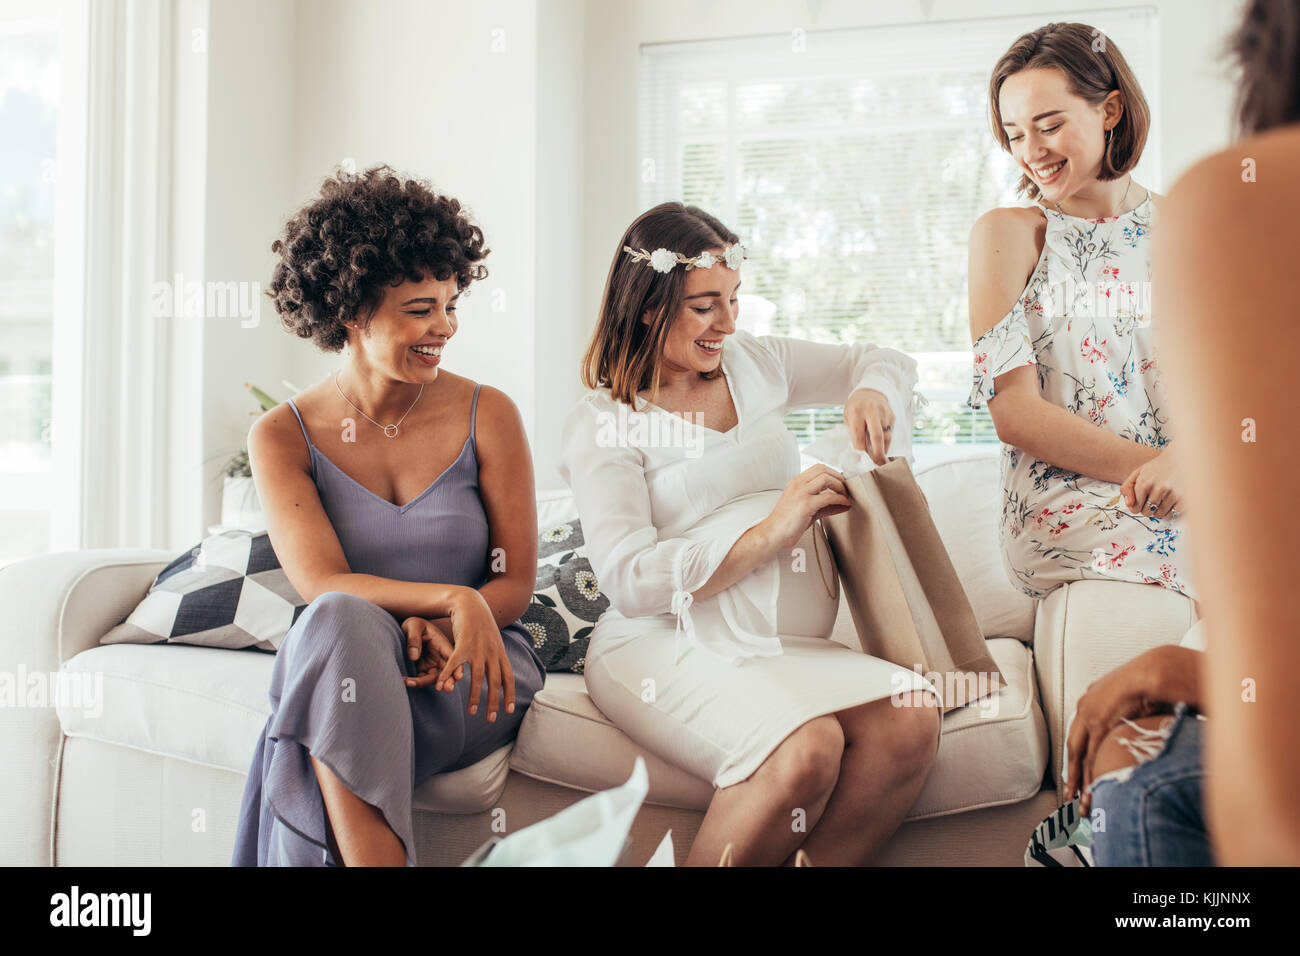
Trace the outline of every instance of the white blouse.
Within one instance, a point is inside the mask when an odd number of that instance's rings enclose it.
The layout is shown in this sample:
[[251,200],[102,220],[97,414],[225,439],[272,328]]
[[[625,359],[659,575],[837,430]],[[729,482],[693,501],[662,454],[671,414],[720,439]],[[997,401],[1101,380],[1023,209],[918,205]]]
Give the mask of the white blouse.
[[781,655],[776,626],[780,570],[777,556],[715,596],[695,602],[691,593],[703,587],[743,533],[770,515],[785,486],[802,470],[798,444],[782,419],[795,409],[840,405],[859,387],[883,392],[896,416],[889,454],[908,443],[916,409],[917,362],[903,352],[870,344],[832,345],[779,336],[759,336],[737,329],[724,346],[721,362],[739,424],[723,434],[640,399],[637,411],[612,399],[607,389],[590,390],[573,409],[563,427],[560,472],[574,493],[587,553],[601,591],[609,598],[610,608],[599,620],[597,632],[644,633],[648,617],[675,626],[677,661],[691,645],[738,663],[755,656]]

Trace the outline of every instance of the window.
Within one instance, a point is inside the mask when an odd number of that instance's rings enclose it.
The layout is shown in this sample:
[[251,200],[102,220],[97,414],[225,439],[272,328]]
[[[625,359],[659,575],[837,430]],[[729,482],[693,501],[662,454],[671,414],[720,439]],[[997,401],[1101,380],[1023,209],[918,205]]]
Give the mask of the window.
[[57,124],[59,39],[57,20],[0,21],[0,138],[6,145],[2,156],[5,169],[0,197],[0,325],[3,329],[4,374],[0,378],[0,490],[1,562],[48,549],[50,505],[46,492],[52,467],[50,435],[51,377],[48,371],[52,347],[54,241],[54,186],[52,173]]
[[76,143],[67,141],[68,120],[77,121],[76,107],[85,95],[70,82],[69,30],[78,28],[84,13],[73,4],[7,3],[0,15],[0,178],[0,565],[57,547],[75,546],[75,540],[64,533],[65,510],[57,505],[69,488],[60,450],[72,442],[56,440],[54,407],[62,400],[54,346],[63,270],[76,261],[63,258],[61,250],[79,238],[59,225],[67,215],[66,195],[79,196],[75,183],[60,182],[64,173],[75,168]]
[[[997,59],[1016,37],[1047,22],[1043,17],[976,20],[644,46],[641,52],[640,113],[640,207],[676,198],[711,210],[741,236],[748,250],[745,290],[768,301],[742,299],[740,325],[754,332],[790,335],[821,341],[867,341],[908,351],[919,362],[920,390],[929,401],[918,413],[914,442],[918,464],[997,446],[997,437],[987,411],[967,408],[972,366],[966,280],[969,230],[978,216],[993,206],[1016,204],[1014,164],[992,139],[987,111],[987,79]],[[1149,10],[1112,10],[1053,17],[1092,23],[1123,51],[1155,112],[1155,16]],[[842,409],[794,412],[787,422],[803,445],[842,418]],[[1134,176],[1154,188],[1158,157],[1151,141]]]

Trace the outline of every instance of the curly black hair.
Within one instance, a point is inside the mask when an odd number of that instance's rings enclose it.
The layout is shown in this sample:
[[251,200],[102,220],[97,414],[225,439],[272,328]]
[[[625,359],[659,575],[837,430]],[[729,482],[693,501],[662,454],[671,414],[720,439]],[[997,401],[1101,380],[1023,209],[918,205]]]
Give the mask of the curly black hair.
[[302,338],[312,339],[322,351],[339,352],[347,341],[346,321],[357,320],[368,325],[387,288],[431,277],[443,282],[454,277],[461,292],[488,273],[481,261],[489,254],[481,229],[471,222],[457,199],[439,195],[424,181],[402,178],[388,165],[377,165],[358,175],[342,170],[324,181],[319,197],[295,213],[271,248],[279,257],[267,295],[271,298],[285,328]]

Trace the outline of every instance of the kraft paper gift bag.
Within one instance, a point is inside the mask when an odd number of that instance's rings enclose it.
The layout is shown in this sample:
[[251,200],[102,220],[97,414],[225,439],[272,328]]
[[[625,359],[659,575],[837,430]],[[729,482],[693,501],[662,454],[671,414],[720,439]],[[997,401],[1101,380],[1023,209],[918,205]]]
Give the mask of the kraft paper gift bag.
[[923,673],[939,692],[945,713],[999,691],[1004,682],[930,513],[929,506],[904,457],[892,457],[884,465],[846,478],[845,487],[854,504],[850,511],[822,518],[858,636],[865,653]]

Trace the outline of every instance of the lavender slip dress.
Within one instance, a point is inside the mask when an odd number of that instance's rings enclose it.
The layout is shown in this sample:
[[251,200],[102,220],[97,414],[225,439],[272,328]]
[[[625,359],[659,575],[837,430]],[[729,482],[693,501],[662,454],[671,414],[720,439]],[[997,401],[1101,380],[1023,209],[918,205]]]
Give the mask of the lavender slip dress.
[[[404,846],[407,866],[416,865],[412,816],[413,790],[435,774],[468,766],[512,740],[546,674],[528,633],[518,621],[500,631],[515,679],[516,707],[513,715],[500,708],[495,722],[487,722],[487,690],[483,687],[477,715],[467,714],[470,680],[464,678],[451,693],[425,688],[408,689],[401,678],[416,675],[399,622],[390,612],[365,599],[342,592],[326,592],[306,607],[279,647],[270,685],[271,714],[254,753],[242,801],[232,866],[301,866],[342,865],[327,848],[325,807],[310,756],[327,765],[354,794],[379,809]],[[289,401],[308,443],[314,481],[352,571],[407,581],[438,582],[479,588],[488,578],[490,529],[479,493],[474,425],[480,386],[475,386],[468,439],[455,462],[415,499],[400,507],[370,492],[336,466],[313,445],[294,402]]]

